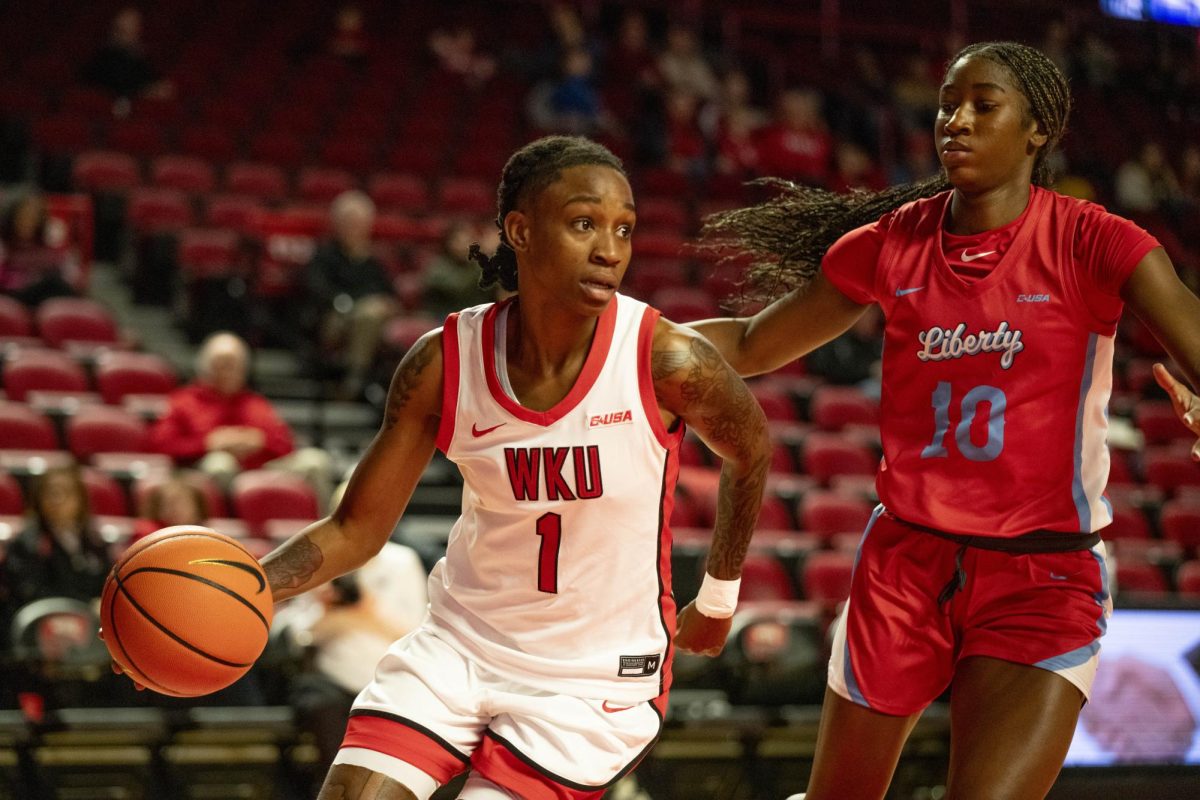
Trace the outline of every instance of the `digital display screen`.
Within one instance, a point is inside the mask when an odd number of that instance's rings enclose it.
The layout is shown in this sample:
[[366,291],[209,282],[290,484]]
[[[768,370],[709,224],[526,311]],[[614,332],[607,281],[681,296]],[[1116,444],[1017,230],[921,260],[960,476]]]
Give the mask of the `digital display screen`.
[[1200,610],[1141,610],[1116,608],[1102,642],[1099,667],[1089,703],[1085,704],[1066,762],[1066,766],[1094,766],[1148,764],[1200,764]]
[[1107,15],[1124,19],[1162,22],[1170,24],[1193,26],[1200,26],[1200,0],[1101,0],[1101,9]]

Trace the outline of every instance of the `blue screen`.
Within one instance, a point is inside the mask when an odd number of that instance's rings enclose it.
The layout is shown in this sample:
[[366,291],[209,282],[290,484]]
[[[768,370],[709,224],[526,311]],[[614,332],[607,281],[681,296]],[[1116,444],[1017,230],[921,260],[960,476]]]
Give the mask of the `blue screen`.
[[1101,0],[1101,9],[1108,15],[1125,19],[1155,21],[1179,25],[1200,26],[1200,0]]
[[1067,766],[1087,766],[1133,764],[1200,764],[1200,610],[1146,610],[1116,609],[1102,640],[1100,663],[1089,704],[1085,705],[1066,762]]

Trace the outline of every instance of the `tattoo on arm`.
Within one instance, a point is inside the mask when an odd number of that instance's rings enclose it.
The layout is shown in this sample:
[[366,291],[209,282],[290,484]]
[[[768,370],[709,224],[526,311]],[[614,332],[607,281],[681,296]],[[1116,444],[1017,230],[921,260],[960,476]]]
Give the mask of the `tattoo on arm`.
[[433,348],[425,343],[421,343],[404,358],[394,376],[389,391],[384,422],[384,430],[390,429],[398,422],[401,412],[408,402],[420,376],[433,358]]
[[718,499],[717,517],[707,569],[716,578],[731,579],[740,574],[760,508],[770,460],[770,452],[766,442],[766,421],[761,409],[744,383],[723,360],[714,347],[700,336],[690,339],[688,352],[665,351],[653,353],[654,377],[664,377],[688,365],[688,372],[678,388],[683,405],[680,412],[684,419],[694,419],[704,438],[730,457],[723,466]]
[[320,548],[307,537],[303,536],[292,541],[272,559],[263,565],[271,589],[288,589],[302,587],[323,564],[324,556]]

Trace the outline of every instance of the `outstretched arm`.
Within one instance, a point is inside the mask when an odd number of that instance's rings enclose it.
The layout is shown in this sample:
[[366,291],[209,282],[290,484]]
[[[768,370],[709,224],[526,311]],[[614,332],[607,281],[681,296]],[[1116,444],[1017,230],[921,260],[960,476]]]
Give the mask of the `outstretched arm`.
[[[770,459],[770,447],[765,416],[744,383],[706,339],[695,332],[661,319],[654,334],[652,364],[656,393],[661,407],[693,428],[703,441],[723,459],[715,527],[706,569],[713,578],[725,581],[738,580],[758,515]],[[697,613],[692,605],[681,611],[677,643],[680,647],[712,655],[719,653],[729,629],[730,619],[711,619]]]
[[692,322],[687,325],[705,336],[740,375],[755,375],[772,371],[806,354],[848,330],[868,307],[851,301],[819,272],[806,287],[792,291],[752,316],[743,318],[718,318]]
[[384,546],[433,453],[441,410],[442,380],[442,354],[440,330],[427,333],[407,352],[393,375],[382,426],[359,464],[337,509],[328,517],[304,529],[263,559],[263,565],[276,602],[289,598],[361,566]]
[[[1146,255],[1134,270],[1122,290],[1123,299],[1151,331],[1179,366],[1193,387],[1200,387],[1200,300],[1180,281],[1172,264],[1162,248],[1156,248]],[[1189,387],[1172,377],[1162,364],[1156,364],[1154,371],[1157,382],[1168,393],[1176,413],[1191,432],[1200,438],[1200,398]],[[1200,462],[1200,439],[1192,448],[1192,458]]]

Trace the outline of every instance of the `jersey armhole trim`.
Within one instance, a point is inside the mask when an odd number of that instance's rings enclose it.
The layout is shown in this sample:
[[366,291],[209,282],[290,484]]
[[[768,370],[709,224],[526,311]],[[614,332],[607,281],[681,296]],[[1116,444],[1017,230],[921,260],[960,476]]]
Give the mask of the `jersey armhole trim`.
[[661,315],[657,309],[648,306],[644,309],[638,332],[638,373],[639,389],[643,410],[651,429],[660,445],[669,450],[677,446],[683,437],[685,427],[680,419],[674,431],[668,431],[663,423],[654,387],[652,367],[652,350],[655,327]]
[[449,315],[444,324],[442,332],[443,366],[443,384],[441,414],[435,445],[445,454],[453,440],[461,374],[458,330],[459,314],[456,312]]

